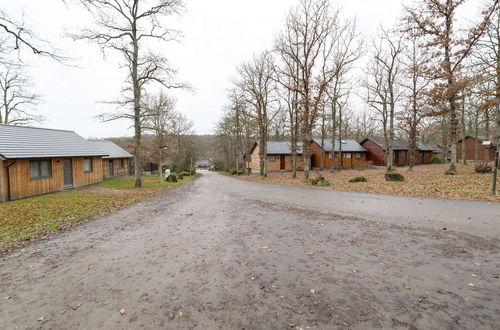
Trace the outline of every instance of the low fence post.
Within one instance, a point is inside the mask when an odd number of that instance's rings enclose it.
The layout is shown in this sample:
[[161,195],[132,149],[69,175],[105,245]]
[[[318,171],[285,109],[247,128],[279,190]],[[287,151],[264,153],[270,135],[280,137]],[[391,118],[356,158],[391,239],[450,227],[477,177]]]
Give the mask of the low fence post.
[[492,195],[496,195],[496,190],[497,174],[499,162],[499,151],[498,149],[495,153],[495,157],[494,164],[492,180]]

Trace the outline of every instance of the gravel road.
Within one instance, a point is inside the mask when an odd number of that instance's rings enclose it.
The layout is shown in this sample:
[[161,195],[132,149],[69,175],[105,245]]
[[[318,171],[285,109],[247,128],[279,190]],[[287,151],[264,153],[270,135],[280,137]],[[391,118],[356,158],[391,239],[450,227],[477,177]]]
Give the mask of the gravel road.
[[500,205],[493,203],[435,200],[329,191],[263,184],[239,180],[214,173],[207,173],[200,178],[154,199],[135,205],[12,252],[0,261],[0,329],[344,329],[473,329],[500,329]]

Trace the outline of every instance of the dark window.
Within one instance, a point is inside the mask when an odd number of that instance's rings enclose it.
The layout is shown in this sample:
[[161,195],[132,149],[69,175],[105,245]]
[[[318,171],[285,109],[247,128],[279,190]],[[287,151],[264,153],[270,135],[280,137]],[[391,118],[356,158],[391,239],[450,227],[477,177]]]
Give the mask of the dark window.
[[30,160],[29,162],[30,178],[33,179],[49,178],[52,177],[51,162],[51,160]]
[[124,160],[123,159],[119,159],[118,162],[119,168],[124,168]]
[[84,172],[92,172],[93,170],[92,158],[84,158]]
[[276,162],[276,156],[275,155],[271,155],[270,157],[269,155],[269,162]]
[[356,153],[356,158],[359,159],[361,158],[361,153]]

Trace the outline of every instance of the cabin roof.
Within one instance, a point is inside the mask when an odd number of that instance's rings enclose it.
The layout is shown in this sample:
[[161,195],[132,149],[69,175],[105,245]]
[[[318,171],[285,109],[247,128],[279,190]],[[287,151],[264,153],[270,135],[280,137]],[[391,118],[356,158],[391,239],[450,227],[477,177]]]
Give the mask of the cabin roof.
[[104,159],[125,158],[131,158],[134,156],[113,142],[108,140],[88,140],[91,142],[100,150],[101,150],[107,154],[108,155],[103,157]]
[[[270,155],[287,155],[291,154],[291,143],[288,141],[268,141],[266,145],[267,145],[267,154]],[[298,147],[297,154],[302,154],[302,142],[298,142],[297,147]],[[257,141],[252,148],[250,152],[251,154],[255,148],[259,143]]]
[[[350,139],[342,139],[342,151],[345,152],[367,152],[367,149],[360,145],[357,141]],[[323,150],[326,152],[332,152],[332,141],[330,140],[325,139],[324,142]],[[334,152],[339,152],[340,150],[340,145],[339,140],[335,141],[335,147]],[[321,139],[317,138],[314,138],[313,141],[320,146],[321,146]]]
[[107,153],[95,147],[96,146],[83,138],[73,131],[51,129],[23,126],[0,124],[0,156],[5,159],[47,158],[56,157],[102,156],[106,156]]
[[[393,143],[393,146],[394,150],[409,150],[409,142],[406,140],[398,138],[396,138]],[[360,143],[366,142],[364,141],[369,140],[370,140],[377,145],[382,148],[384,148],[384,139],[381,137],[370,137],[365,139]],[[433,147],[425,144],[423,142],[417,141],[417,150],[422,151],[434,151]]]

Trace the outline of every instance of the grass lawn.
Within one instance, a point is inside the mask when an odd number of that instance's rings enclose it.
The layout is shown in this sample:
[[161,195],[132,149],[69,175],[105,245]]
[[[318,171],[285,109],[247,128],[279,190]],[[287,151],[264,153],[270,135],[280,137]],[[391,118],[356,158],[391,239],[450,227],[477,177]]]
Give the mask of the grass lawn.
[[142,188],[134,188],[134,177],[108,178],[101,183],[70,190],[42,195],[14,201],[0,203],[0,253],[16,245],[21,245],[25,242],[39,237],[56,230],[66,229],[81,221],[104,215],[128,205],[136,203],[191,180],[192,177],[185,177],[177,183],[162,182],[161,188],[158,176],[144,176]]
[[[386,194],[439,198],[475,200],[483,200],[500,202],[500,196],[494,196],[490,195],[492,175],[475,173],[473,164],[468,165],[458,164],[458,175],[444,175],[448,166],[444,164],[439,165],[432,165],[416,166],[411,172],[407,167],[397,168],[397,172],[405,176],[405,182],[386,182],[384,178],[385,169],[346,170],[339,172],[331,173],[327,171],[312,171],[310,177],[314,178],[321,175],[331,182],[330,186],[317,188],[324,189]],[[262,179],[257,173],[249,176],[239,176],[239,178],[261,182],[310,187],[314,187],[303,180],[303,173],[299,171],[297,179],[291,179],[291,173],[283,173],[270,173],[267,178]],[[363,175],[369,182],[349,183],[349,179]],[[500,195],[500,179],[497,183]]]

